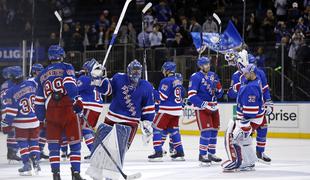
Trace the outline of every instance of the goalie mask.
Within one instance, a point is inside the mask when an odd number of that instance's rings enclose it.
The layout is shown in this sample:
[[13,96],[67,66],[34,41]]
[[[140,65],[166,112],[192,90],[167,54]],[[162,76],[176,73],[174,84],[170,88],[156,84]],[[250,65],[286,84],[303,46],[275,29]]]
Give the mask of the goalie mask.
[[139,61],[137,61],[136,59],[129,63],[129,65],[127,67],[127,74],[129,77],[131,82],[135,85],[139,84],[138,83],[141,78],[142,72],[142,66]]
[[224,58],[225,56],[225,59],[228,63],[229,66],[236,66],[236,62],[237,52],[233,50],[229,50],[231,51],[226,52]]

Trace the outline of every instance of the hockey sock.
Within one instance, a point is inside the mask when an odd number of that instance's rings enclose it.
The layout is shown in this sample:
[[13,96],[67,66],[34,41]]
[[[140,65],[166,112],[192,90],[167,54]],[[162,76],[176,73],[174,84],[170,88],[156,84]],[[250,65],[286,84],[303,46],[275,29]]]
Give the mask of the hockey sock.
[[65,137],[63,137],[61,143],[61,150],[63,153],[67,153],[68,151],[68,143]]
[[49,159],[52,171],[54,173],[60,172],[60,144],[58,143],[50,143],[48,142],[49,155]]
[[29,145],[27,140],[20,140],[19,142],[18,140],[18,145],[20,148],[20,153],[23,164],[25,164],[29,162]]
[[174,129],[170,128],[172,129],[169,128],[168,130],[170,134],[170,138],[172,138],[173,144],[173,148],[178,152],[183,152],[183,148],[181,140],[180,131],[179,133],[179,128],[177,127],[173,128]]
[[39,139],[39,143],[40,151],[43,151],[46,143],[46,130],[45,129],[41,129],[40,132]]
[[39,161],[40,159],[40,150],[38,140],[30,140],[28,141],[29,145],[30,156],[34,158],[35,160]]
[[162,150],[162,130],[156,129],[158,128],[153,128],[153,147],[156,152],[161,152]]
[[261,127],[257,128],[257,135],[256,139],[257,143],[256,148],[256,152],[263,153],[265,151],[266,139],[268,129],[267,126],[263,126],[265,127]]
[[87,146],[90,152],[92,152],[92,151],[94,147],[93,145],[94,139],[92,132],[93,131],[87,128],[86,128],[82,130],[83,135],[85,142],[85,143]]
[[206,130],[201,132],[200,141],[199,151],[200,155],[206,155],[208,150],[209,141],[211,133],[211,131],[210,130]]
[[211,131],[210,136],[210,138],[208,148],[208,153],[213,154],[217,153],[216,152],[216,148],[217,140],[218,130],[209,130]]
[[[169,149],[171,153],[174,149],[174,146],[173,141],[171,133],[169,136]],[[169,127],[168,130],[170,129]]]
[[168,133],[168,131],[166,130],[162,130],[162,146],[163,146],[166,140]]
[[19,147],[19,146],[15,138],[15,131],[13,130],[9,132],[7,136],[7,148],[10,149],[11,149],[15,152],[17,152]]
[[80,172],[81,155],[81,144],[79,141],[78,143],[70,144],[70,160],[71,166],[74,171]]

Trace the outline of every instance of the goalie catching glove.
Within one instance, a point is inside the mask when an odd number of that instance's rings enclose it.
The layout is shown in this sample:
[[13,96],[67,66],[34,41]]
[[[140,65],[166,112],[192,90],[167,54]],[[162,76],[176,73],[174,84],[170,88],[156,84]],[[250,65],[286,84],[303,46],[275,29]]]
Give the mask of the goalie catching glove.
[[152,126],[152,122],[145,120],[143,121],[141,121],[140,126],[141,126],[142,136],[142,140],[145,145],[149,143],[152,138],[153,130]]

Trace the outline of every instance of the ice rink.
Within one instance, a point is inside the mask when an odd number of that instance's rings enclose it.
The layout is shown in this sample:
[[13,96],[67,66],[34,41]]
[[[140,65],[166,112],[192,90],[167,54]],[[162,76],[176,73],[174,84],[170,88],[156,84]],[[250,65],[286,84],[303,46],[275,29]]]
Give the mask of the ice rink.
[[[267,153],[273,160],[271,165],[266,165],[259,163],[256,164],[256,171],[232,173],[223,173],[219,164],[214,164],[210,167],[200,167],[197,160],[198,156],[198,146],[199,138],[196,136],[183,136],[183,144],[185,148],[186,162],[172,162],[167,156],[164,162],[151,163],[147,161],[147,156],[153,152],[151,145],[147,146],[143,146],[142,143],[141,136],[137,135],[131,148],[126,155],[124,170],[127,174],[138,172],[142,173],[142,179],[147,180],[170,180],[191,179],[195,180],[202,179],[207,179],[211,180],[216,179],[260,179],[269,180],[273,179],[286,180],[295,180],[299,179],[310,180],[310,140],[288,139],[268,139],[267,146]],[[17,170],[22,165],[17,163],[13,164],[8,164],[6,157],[6,152],[5,137],[2,133],[0,136],[0,180],[15,180],[19,179],[32,180],[36,179],[39,180],[52,179],[48,161],[41,162],[42,171],[38,176],[22,177],[18,175]],[[71,177],[69,161],[61,163],[61,175],[63,180],[70,180]],[[223,144],[223,138],[220,136],[218,144],[218,155],[226,160],[226,155]],[[82,174],[85,179],[92,179],[84,174],[88,166],[88,162],[83,162],[82,167]],[[89,154],[84,144],[82,156]]]

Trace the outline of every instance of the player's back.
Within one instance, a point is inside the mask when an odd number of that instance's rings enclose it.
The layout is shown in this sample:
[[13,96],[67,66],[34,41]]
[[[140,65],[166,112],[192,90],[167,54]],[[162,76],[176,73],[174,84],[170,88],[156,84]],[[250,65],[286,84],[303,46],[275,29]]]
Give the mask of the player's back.
[[239,112],[243,112],[242,114],[249,117],[254,118],[252,117],[257,117],[261,118],[264,112],[263,105],[263,98],[262,87],[260,78],[256,78],[255,80],[251,81],[247,81],[247,83],[242,86],[241,86],[237,99],[237,113]]
[[[50,95],[54,93],[60,93],[64,95],[69,95],[72,99],[77,95],[77,91],[75,77],[75,72],[71,64],[60,62],[59,63],[55,63],[51,64],[48,66],[43,70],[38,78],[39,82],[39,87],[41,86],[43,92],[44,98],[46,98]],[[66,87],[65,83],[70,83],[74,85]]]
[[165,113],[173,115],[180,116],[183,114],[182,107],[182,96],[184,89],[182,86],[182,82],[174,75],[165,78],[161,80],[159,88],[159,95],[161,100],[159,106],[159,113]]
[[35,98],[36,88],[33,83],[25,80],[9,89],[7,98],[6,103],[7,103],[6,110],[7,111],[6,115],[6,119],[11,120],[13,120],[13,125],[20,128],[33,128],[38,126],[39,125],[39,121],[38,121],[33,108],[34,106],[34,102]]

